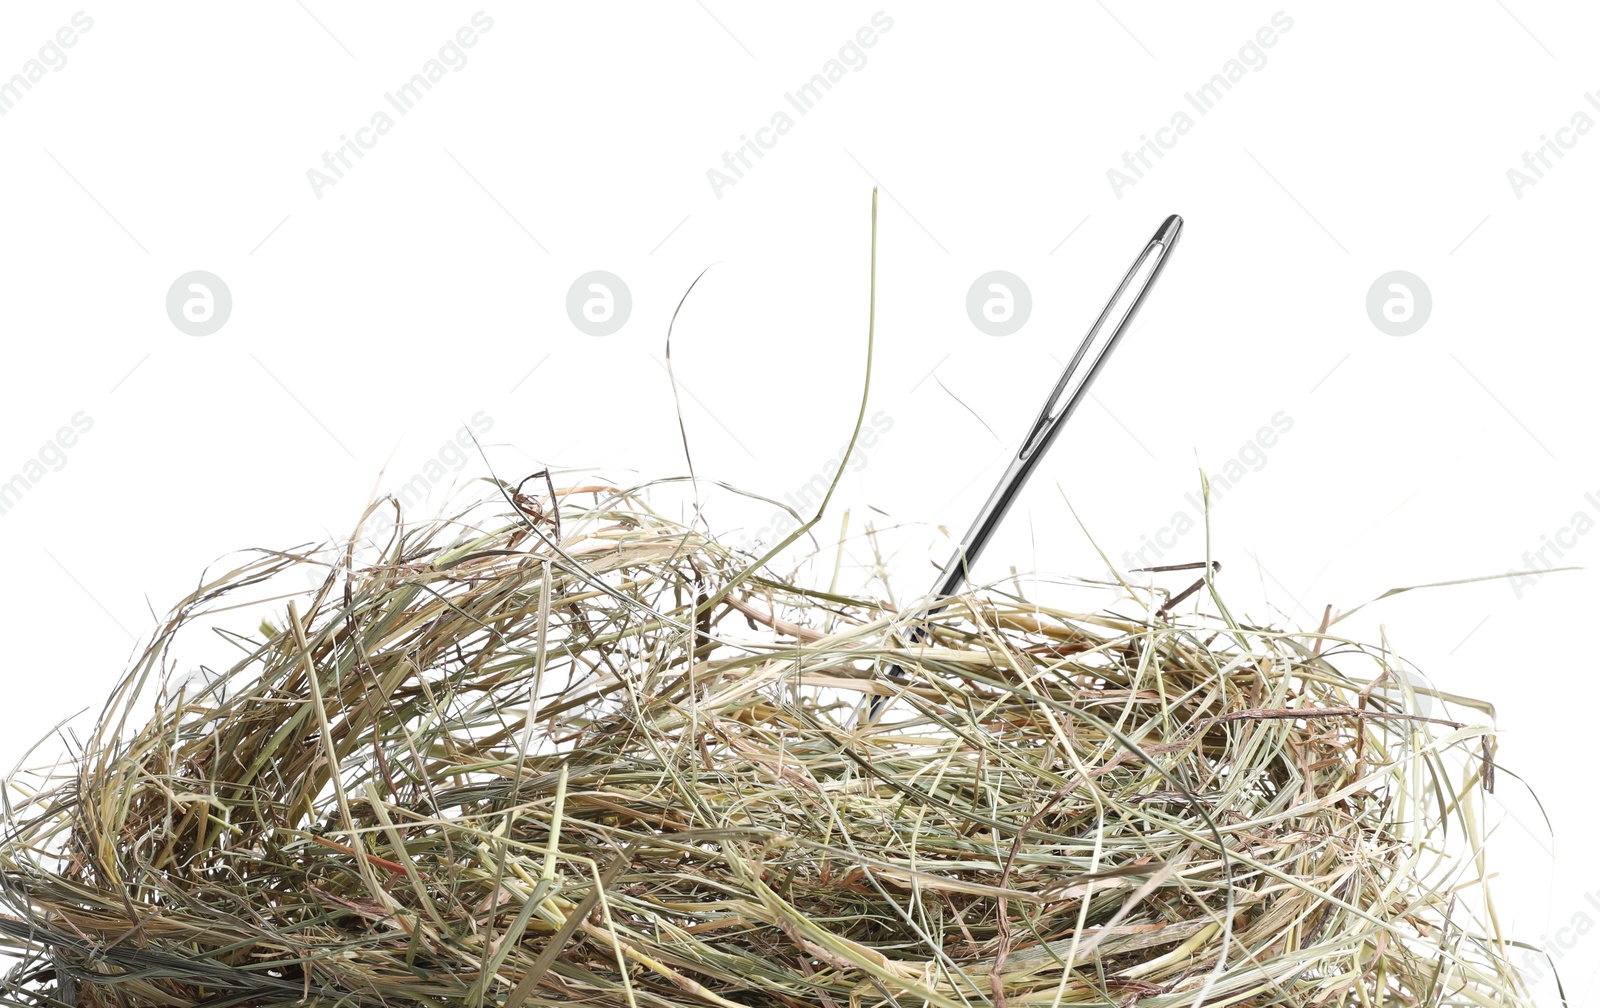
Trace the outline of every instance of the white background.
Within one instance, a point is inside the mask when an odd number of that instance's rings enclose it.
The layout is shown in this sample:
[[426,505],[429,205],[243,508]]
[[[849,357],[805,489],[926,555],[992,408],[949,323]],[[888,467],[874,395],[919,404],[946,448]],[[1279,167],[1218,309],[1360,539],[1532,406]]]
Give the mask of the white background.
[[[893,422],[816,531],[830,541],[850,508],[849,577],[873,560],[860,532],[883,528],[884,571],[897,598],[921,593],[1003,466],[1065,359],[1140,246],[1169,212],[1185,215],[1185,236],[1142,316],[984,560],[986,579],[1018,569],[1099,576],[1105,569],[1065,501],[1114,561],[1169,524],[1205,470],[1216,474],[1280,410],[1294,425],[1212,512],[1212,547],[1231,606],[1250,618],[1313,626],[1327,604],[1346,611],[1392,587],[1509,572],[1560,533],[1567,564],[1595,565],[1600,536],[1562,534],[1579,512],[1600,519],[1600,471],[1593,449],[1593,252],[1600,131],[1578,136],[1535,184],[1516,188],[1506,174],[1591,104],[1599,13],[1582,5],[1486,0],[1449,4],[1068,4],[743,6],[727,1],[482,8],[494,26],[342,179],[317,191],[307,176],[481,10],[476,4],[354,5],[290,0],[239,11],[203,4],[84,7],[92,26],[0,119],[6,182],[0,217],[6,383],[0,402],[0,481],[18,472],[80,410],[94,425],[1,519],[6,763],[58,719],[95,708],[140,639],[212,562],[241,547],[288,547],[347,532],[371,495],[406,483],[480,410],[493,422],[484,451],[497,474],[516,479],[547,464],[633,483],[687,471],[662,356],[671,308],[706,266],[676,325],[673,354],[696,473],[778,498],[836,461],[855,418],[865,354],[869,190],[881,184],[877,352],[869,408]],[[1584,839],[1593,835],[1593,571],[1412,592],[1369,607],[1339,627],[1374,641],[1381,632],[1440,688],[1496,703],[1503,761],[1537,789],[1555,827],[1552,838],[1524,787],[1503,776],[1493,852],[1503,922],[1520,939],[1558,952],[1572,1004],[1596,1004],[1594,934],[1560,948],[1600,880]],[[1033,315],[1014,336],[984,336],[966,316],[967,287],[988,270],[1010,270],[1032,289]],[[590,269],[623,277],[634,298],[630,321],[609,337],[582,335],[566,315],[566,288]],[[164,310],[167,287],[190,269],[216,273],[232,290],[232,317],[210,337],[180,333]],[[1414,272],[1432,292],[1432,316],[1412,336],[1386,336],[1367,317],[1367,288],[1389,270]],[[39,2],[0,14],[0,79],[21,71],[80,8]],[[881,11],[893,23],[804,117],[785,101]],[[1205,116],[1185,101],[1282,11],[1293,23]],[[796,122],[743,178],[715,193],[706,173],[782,109]],[[1137,183],[1115,190],[1106,173],[1182,109],[1195,123]],[[773,508],[706,491],[709,520],[737,542],[768,521]],[[475,457],[440,482],[418,516],[434,513],[487,467]],[[1165,551],[1166,563],[1206,556],[1199,530]]]

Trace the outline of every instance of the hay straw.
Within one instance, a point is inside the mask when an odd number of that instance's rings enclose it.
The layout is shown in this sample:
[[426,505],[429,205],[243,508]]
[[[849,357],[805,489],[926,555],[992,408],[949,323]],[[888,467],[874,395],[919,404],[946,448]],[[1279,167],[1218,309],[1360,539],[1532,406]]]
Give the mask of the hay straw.
[[[6,1002],[21,1005],[833,1006],[1526,1005],[1493,919],[1463,894],[1482,877],[1479,799],[1489,729],[1419,716],[1386,651],[1315,632],[1292,633],[1197,615],[1175,619],[1062,612],[995,589],[965,594],[932,623],[927,645],[907,646],[910,614],[867,599],[799,589],[710,538],[653,513],[642,494],[589,487],[406,528],[371,566],[334,570],[310,597],[274,600],[257,636],[232,636],[243,657],[205,684],[180,686],[174,642],[304,570],[311,554],[260,553],[200,588],[177,608],[127,675],[67,769],[9,780],[0,933],[25,958],[4,983]],[[861,698],[888,691],[895,700],[880,723],[865,723]],[[907,672],[904,685],[874,677],[893,662]]]
[[[1135,615],[1072,613],[994,589],[961,595],[912,644],[917,611],[797,585],[764,565],[817,523],[820,512],[757,561],[652,511],[643,492],[583,486],[532,497],[499,483],[501,502],[398,531],[374,564],[356,564],[359,530],[314,592],[271,596],[321,553],[259,552],[183,600],[130,669],[68,766],[9,777],[0,867],[0,942],[23,957],[0,985],[5,1003],[29,1006],[630,1006],[1183,1006],[1187,1005],[1488,1006],[1528,1004],[1486,895],[1478,791],[1492,783],[1490,728],[1425,717],[1388,651],[1315,633],[1240,625],[1205,582],[1219,616],[1175,619],[1141,593]],[[256,634],[224,633],[242,656],[223,672],[182,678],[180,636],[267,606]],[[870,721],[864,697],[891,696],[885,717]]]

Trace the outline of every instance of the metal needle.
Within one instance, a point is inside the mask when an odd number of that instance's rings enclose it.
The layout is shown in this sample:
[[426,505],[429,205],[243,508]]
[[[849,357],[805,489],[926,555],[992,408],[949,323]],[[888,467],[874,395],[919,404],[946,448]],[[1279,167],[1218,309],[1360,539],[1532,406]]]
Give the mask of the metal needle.
[[[929,616],[941,610],[965,582],[970,569],[1068,419],[1088,392],[1090,386],[1128,328],[1161,272],[1180,235],[1183,223],[1177,214],[1168,217],[1140,253],[1065,368],[1014,457],[930,592],[935,604],[922,611]],[[873,699],[870,714],[875,720],[889,700],[887,695]],[[926,631],[920,624],[911,631],[913,642],[927,640]],[[887,672],[891,679],[903,680],[903,670],[896,664]]]

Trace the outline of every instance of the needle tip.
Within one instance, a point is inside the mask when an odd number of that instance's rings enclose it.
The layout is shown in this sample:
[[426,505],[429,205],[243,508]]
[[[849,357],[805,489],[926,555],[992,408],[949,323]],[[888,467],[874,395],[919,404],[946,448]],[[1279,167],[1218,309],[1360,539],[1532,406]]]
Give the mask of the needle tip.
[[1183,220],[1179,215],[1173,214],[1165,220],[1152,239],[1152,243],[1158,243],[1168,248],[1175,244],[1181,232],[1183,225]]

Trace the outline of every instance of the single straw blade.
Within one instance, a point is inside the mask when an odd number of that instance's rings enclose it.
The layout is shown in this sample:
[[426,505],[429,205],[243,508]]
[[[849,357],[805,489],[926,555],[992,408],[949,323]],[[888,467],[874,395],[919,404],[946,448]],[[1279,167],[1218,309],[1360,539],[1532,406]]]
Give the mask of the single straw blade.
[[[923,611],[930,614],[944,608],[942,600],[954,594],[966,580],[967,573],[1021,492],[1031,474],[1087,392],[1113,350],[1132,323],[1182,232],[1183,220],[1175,213],[1165,220],[1139,254],[1071,358],[1021,446],[938,579],[932,591],[933,606]],[[871,704],[871,717],[876,718],[889,699],[880,695]],[[910,632],[913,642],[926,640],[926,631],[919,625]],[[899,679],[904,674],[897,664],[888,671],[891,678]]]

